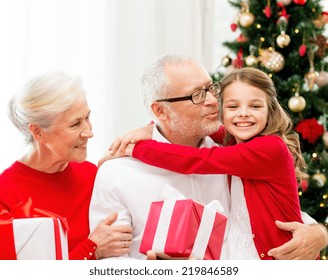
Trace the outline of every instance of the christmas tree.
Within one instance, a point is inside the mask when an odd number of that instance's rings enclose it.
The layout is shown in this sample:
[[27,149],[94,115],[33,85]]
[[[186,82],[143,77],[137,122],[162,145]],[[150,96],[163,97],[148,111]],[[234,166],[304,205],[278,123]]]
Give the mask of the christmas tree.
[[[302,152],[307,164],[308,180],[303,180],[299,187],[299,196],[302,209],[322,224],[328,227],[328,133],[327,129],[328,115],[328,56],[327,39],[324,35],[325,24],[328,23],[328,12],[324,12],[320,0],[230,0],[229,2],[237,11],[236,16],[232,21],[230,27],[232,32],[237,32],[235,41],[227,41],[222,44],[231,51],[225,57],[221,58],[221,63],[215,73],[210,74],[214,81],[218,81],[231,67],[238,68],[249,66],[258,68],[266,72],[273,80],[277,90],[279,101],[290,115],[295,123],[294,129],[299,133],[301,144]],[[321,251],[321,259],[327,259],[328,250]]]

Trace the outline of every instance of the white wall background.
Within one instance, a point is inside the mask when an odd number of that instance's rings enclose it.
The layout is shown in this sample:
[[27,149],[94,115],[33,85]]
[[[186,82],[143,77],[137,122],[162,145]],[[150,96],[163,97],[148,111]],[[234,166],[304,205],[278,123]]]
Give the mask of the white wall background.
[[[157,56],[169,52],[188,54],[203,63],[210,73],[219,66],[222,58],[229,52],[221,45],[223,41],[236,39],[237,35],[230,30],[230,25],[237,11],[229,5],[228,0],[0,0],[0,149],[0,172],[24,153],[25,145],[21,136],[7,118],[7,104],[10,96],[20,90],[25,82],[39,73],[51,70],[59,70],[82,77],[87,92],[95,136],[89,143],[89,160],[96,163],[112,140],[126,131],[146,124],[150,120],[139,95],[139,80],[145,67]],[[325,10],[328,10],[328,0],[324,0]]]
[[[0,0],[0,29],[1,39],[0,50],[0,122],[1,126],[0,149],[0,172],[25,152],[26,147],[20,134],[7,118],[7,104],[10,96],[19,91],[25,82],[39,73],[51,70],[61,70],[69,74],[80,76],[84,82],[84,86],[87,92],[95,136],[89,143],[89,160],[96,163],[112,140],[126,131],[146,124],[150,120],[139,95],[139,80],[145,67],[157,56],[169,52],[188,54],[203,63],[209,71],[215,70],[220,58],[220,41],[226,41],[231,17],[229,13],[232,9],[226,0],[18,0]],[[215,25],[215,15],[218,11],[217,18]]]

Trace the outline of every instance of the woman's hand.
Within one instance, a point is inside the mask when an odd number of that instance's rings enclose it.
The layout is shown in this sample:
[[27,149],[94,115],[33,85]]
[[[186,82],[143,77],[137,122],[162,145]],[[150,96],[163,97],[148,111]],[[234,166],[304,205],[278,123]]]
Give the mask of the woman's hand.
[[128,225],[111,225],[116,221],[117,217],[117,213],[115,213],[105,219],[89,236],[90,240],[97,244],[96,255],[97,259],[103,258],[114,257],[120,256],[128,253],[132,242],[132,227]]

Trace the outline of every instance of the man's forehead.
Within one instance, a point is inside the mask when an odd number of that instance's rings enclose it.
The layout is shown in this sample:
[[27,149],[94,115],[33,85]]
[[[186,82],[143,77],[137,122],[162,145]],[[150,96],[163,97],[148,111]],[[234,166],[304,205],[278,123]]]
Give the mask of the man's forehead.
[[185,63],[180,63],[182,64],[177,64],[171,65],[167,68],[168,72],[168,76],[173,85],[180,86],[182,86],[195,87],[195,88],[204,86],[211,82],[212,80],[208,73],[207,73],[201,65],[194,63],[189,64]]
[[196,62],[191,60],[187,60],[189,61],[182,61],[175,63],[167,63],[165,67],[168,73],[173,73],[182,75],[185,73],[200,72],[204,71],[204,70],[203,66]]

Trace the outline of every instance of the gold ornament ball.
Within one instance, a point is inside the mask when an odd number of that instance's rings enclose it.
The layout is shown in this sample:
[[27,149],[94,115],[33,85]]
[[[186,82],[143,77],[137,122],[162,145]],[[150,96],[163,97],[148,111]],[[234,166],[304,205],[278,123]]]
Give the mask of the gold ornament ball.
[[292,1],[293,0],[277,0],[277,3],[281,3],[285,6],[289,5]]
[[228,55],[224,57],[223,57],[221,61],[221,65],[223,65],[225,67],[229,66],[231,64],[232,60]]
[[242,12],[244,13],[240,14],[239,21],[239,23],[242,27],[247,28],[252,25],[255,19],[254,15],[252,13],[248,12]]
[[317,81],[319,74],[317,71],[309,71],[311,72],[307,72],[304,76],[305,83],[307,87],[308,90],[312,90],[313,87]]
[[299,112],[303,111],[306,106],[306,102],[304,98],[301,96],[294,96],[290,98],[288,102],[288,106],[291,111],[297,113],[295,112]]
[[281,48],[287,47],[289,45],[290,41],[290,36],[286,34],[280,34],[276,39],[277,45]]
[[250,55],[246,57],[245,61],[247,66],[252,66],[258,63],[258,61],[257,57],[253,55]]
[[316,182],[317,180],[317,183],[319,187],[323,187],[325,184],[327,180],[326,176],[324,174],[320,173],[317,173],[312,176],[312,177]]
[[322,137],[323,143],[326,149],[327,147],[328,149],[328,131],[325,131]]
[[328,84],[328,72],[324,71],[320,71],[318,74],[316,81],[316,84],[320,87],[322,87]]
[[261,65],[265,67],[269,70],[274,72],[278,72],[282,70],[285,64],[285,60],[282,54],[278,52],[275,51],[263,50],[260,58],[261,62]]

